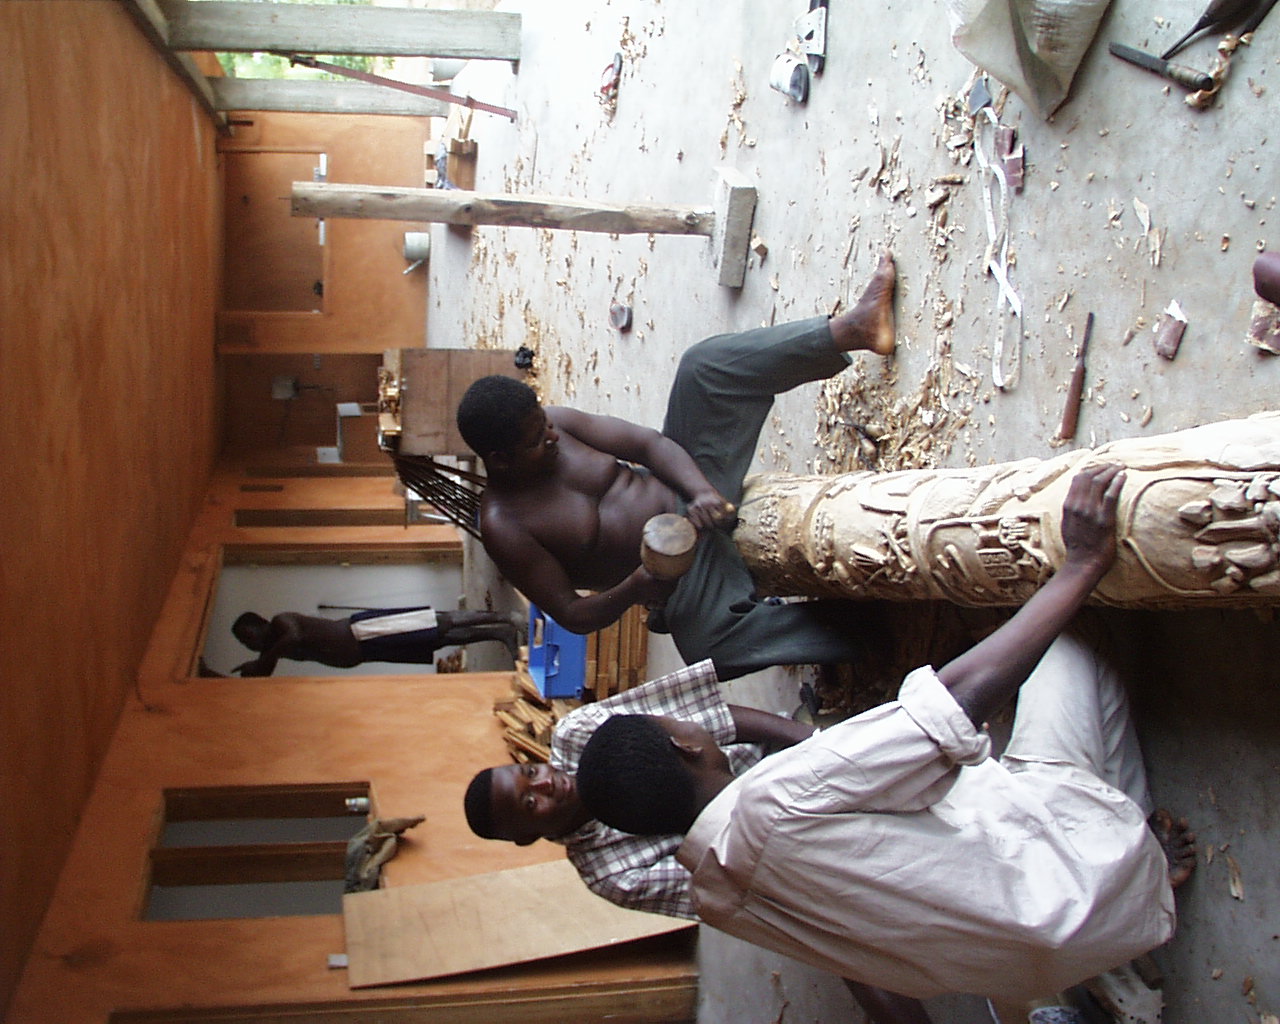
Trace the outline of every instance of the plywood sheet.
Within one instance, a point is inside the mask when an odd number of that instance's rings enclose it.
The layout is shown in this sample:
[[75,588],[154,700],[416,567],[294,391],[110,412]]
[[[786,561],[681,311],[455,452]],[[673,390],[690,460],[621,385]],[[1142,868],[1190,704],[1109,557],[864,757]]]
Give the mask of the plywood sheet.
[[455,417],[458,404],[469,385],[481,377],[493,374],[523,379],[525,373],[514,366],[514,350],[401,349],[401,430],[400,453],[416,455],[471,455],[470,450],[457,431]]
[[355,988],[417,981],[588,950],[691,927],[691,921],[619,908],[590,892],[566,859],[521,868],[422,885],[404,886],[346,895],[343,900],[349,984]]

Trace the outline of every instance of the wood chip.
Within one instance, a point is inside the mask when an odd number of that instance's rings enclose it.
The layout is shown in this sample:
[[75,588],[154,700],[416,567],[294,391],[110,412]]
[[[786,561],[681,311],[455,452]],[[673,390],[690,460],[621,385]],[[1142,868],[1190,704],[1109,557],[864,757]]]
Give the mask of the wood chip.
[[1225,858],[1228,866],[1230,895],[1237,900],[1244,900],[1244,887],[1238,862],[1230,855],[1226,853]]

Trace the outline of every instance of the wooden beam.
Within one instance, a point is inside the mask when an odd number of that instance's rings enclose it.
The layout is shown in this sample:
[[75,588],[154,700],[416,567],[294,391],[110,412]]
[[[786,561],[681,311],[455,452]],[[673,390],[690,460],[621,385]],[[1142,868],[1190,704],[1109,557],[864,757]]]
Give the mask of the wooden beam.
[[165,61],[182,79],[199,104],[211,118],[218,131],[223,134],[230,134],[227,120],[218,108],[210,85],[206,77],[187,54],[174,51],[170,45],[170,25],[156,0],[122,0],[125,9],[151,44]]
[[382,565],[461,564],[463,557],[460,543],[457,548],[434,550],[404,546],[368,546],[360,547],[336,546],[284,547],[227,545],[224,551],[224,565]]
[[374,463],[305,463],[266,465],[245,465],[243,472],[246,477],[279,479],[323,477],[354,477],[361,476],[392,477],[396,475],[394,465],[389,459]]
[[398,508],[243,508],[235,510],[234,523],[235,527],[257,527],[268,526],[291,527],[348,526],[403,526],[406,522],[406,509],[402,506]]
[[408,9],[370,6],[232,2],[225,0],[155,0],[169,23],[169,45],[175,49],[243,52],[270,51],[309,54],[359,54],[519,61],[520,55],[521,15],[514,13],[485,11]]
[[690,206],[643,204],[616,205],[562,197],[534,196],[418,188],[385,188],[357,185],[304,182],[293,182],[292,215],[325,218],[340,217],[446,223],[457,225],[497,225],[579,230],[617,234],[653,233],[711,236],[714,230],[715,215],[711,209]]
[[446,117],[451,105],[445,102],[363,83],[320,80],[287,80],[216,78],[210,80],[215,105],[219,111],[282,111],[287,112]]
[[338,880],[344,878],[346,846],[344,840],[294,843],[196,847],[160,847],[150,850],[151,884],[163,886],[212,885]]
[[[472,993],[422,991],[361,999],[354,995],[345,1000],[222,1007],[185,1007],[154,1010],[122,1010],[111,1013],[110,1024],[296,1024],[300,1021],[322,1021],[328,1024],[367,1024],[372,1019],[392,1024],[564,1024],[567,1020],[581,1024],[693,1024],[696,1012],[697,980],[690,953],[690,968],[683,976],[651,978],[620,970],[620,978],[605,982],[585,980],[569,985],[549,985],[521,988],[511,983],[493,985],[495,990]],[[632,943],[627,949],[654,948],[660,943],[673,947],[690,941],[691,931]],[[631,966],[631,960],[620,960],[620,965]]]
[[339,782],[296,785],[284,784],[272,785],[172,788],[164,790],[164,818],[166,822],[243,819],[252,818],[302,818],[347,816],[347,799],[369,797],[368,782]]

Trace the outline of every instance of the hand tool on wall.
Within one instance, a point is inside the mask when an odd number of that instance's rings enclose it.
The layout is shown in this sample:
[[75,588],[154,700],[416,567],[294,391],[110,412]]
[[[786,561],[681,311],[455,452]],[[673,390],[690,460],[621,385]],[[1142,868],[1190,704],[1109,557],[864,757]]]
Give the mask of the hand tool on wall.
[[1211,0],[1208,6],[1192,28],[1164,52],[1161,57],[1166,60],[1181,49],[1192,37],[1204,30],[1226,27],[1248,14],[1259,5],[1259,0]]
[[1110,52],[1121,59],[1138,66],[1148,69],[1177,84],[1192,91],[1198,91],[1212,88],[1213,80],[1209,74],[1181,64],[1172,63],[1165,59],[1119,43],[1113,42],[1109,44]]
[[1058,436],[1061,440],[1069,440],[1075,437],[1083,394],[1083,386],[1085,374],[1085,359],[1094,323],[1094,314],[1089,311],[1082,339],[1076,353],[1075,361],[1067,392],[1067,396]]

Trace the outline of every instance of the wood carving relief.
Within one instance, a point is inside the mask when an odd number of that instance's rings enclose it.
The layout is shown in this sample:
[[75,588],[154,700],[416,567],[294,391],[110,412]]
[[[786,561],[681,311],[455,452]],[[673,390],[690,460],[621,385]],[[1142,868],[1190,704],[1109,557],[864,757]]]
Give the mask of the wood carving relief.
[[1160,436],[1120,440],[1095,449],[980,468],[853,473],[834,477],[763,474],[749,478],[734,539],[763,589],[771,593],[898,600],[947,600],[967,606],[1022,604],[1062,563],[1061,509],[1071,478],[1084,464],[1117,461],[1128,469],[1118,513],[1119,552],[1115,565],[1093,594],[1097,603],[1126,607],[1190,607],[1206,600],[1231,606],[1280,603],[1280,412],[1268,412]]

